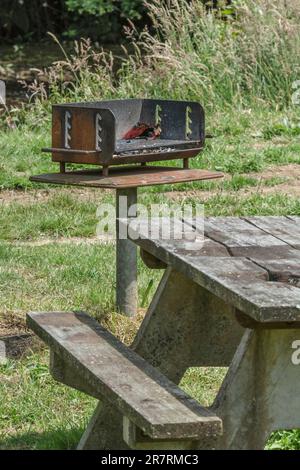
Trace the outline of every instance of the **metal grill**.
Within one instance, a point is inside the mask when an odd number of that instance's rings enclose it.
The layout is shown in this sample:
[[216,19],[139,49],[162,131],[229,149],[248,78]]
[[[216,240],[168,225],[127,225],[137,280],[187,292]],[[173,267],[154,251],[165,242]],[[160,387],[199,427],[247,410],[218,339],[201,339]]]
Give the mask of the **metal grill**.
[[[203,107],[198,103],[192,102],[163,100],[132,99],[128,100],[117,100],[88,103],[73,103],[53,106],[52,117],[52,147],[43,150],[52,153],[52,160],[61,163],[61,171],[65,171],[65,163],[95,164],[102,166],[104,174],[107,174],[109,166],[113,165],[146,163],[156,161],[168,160],[180,158],[184,160],[184,167],[188,168],[188,159],[197,155],[203,149],[205,138],[205,121]],[[138,135],[134,138],[125,137],[132,134],[141,126],[153,131],[153,136]]]

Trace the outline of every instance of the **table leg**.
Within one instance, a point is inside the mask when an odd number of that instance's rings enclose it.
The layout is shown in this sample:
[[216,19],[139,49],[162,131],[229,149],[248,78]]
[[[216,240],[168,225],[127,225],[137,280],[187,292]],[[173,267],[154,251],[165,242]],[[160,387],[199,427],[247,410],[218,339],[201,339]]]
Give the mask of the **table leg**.
[[[130,239],[121,239],[120,236],[119,217],[128,217],[128,213],[122,213],[122,203],[126,201],[128,209],[133,205],[137,203],[137,188],[129,188],[125,189],[117,189],[116,192],[116,305],[118,310],[126,316],[134,316],[137,311],[137,247]],[[135,213],[130,215],[133,217],[137,214]]]
[[[133,345],[134,350],[150,363],[156,367],[175,383],[179,383],[187,368],[194,366],[224,366],[229,365],[236,350],[244,331],[235,319],[235,310],[182,275],[168,268],[163,277]],[[79,449],[127,449],[122,434],[122,415],[112,406],[107,402],[103,402],[96,410],[89,426],[83,436],[79,445]]]
[[217,447],[225,449],[263,449],[270,434],[275,430],[300,428],[300,409],[299,405],[300,387],[300,365],[293,363],[292,357],[295,352],[293,348],[293,343],[300,340],[300,329],[281,329],[277,330],[247,330],[238,349],[213,407],[214,411],[222,418],[224,433]]

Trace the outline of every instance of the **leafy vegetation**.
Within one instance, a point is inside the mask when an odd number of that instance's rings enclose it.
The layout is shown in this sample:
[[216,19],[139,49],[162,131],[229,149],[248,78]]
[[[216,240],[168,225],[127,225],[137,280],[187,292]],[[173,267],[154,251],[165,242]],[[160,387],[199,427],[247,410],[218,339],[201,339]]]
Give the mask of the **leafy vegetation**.
[[48,31],[59,35],[65,39],[77,37],[84,34],[97,40],[106,41],[116,41],[120,36],[123,26],[128,19],[139,20],[145,8],[143,2],[136,0],[85,0],[81,1],[77,0],[51,0],[51,2],[41,2],[37,0],[26,0],[22,1],[18,0],[1,0],[0,13],[2,21],[0,27],[0,33],[2,38],[7,41],[15,41],[34,40],[35,38],[42,39]]
[[120,15],[129,18],[140,18],[141,12],[144,8],[143,2],[136,0],[119,0],[121,1],[111,0],[66,0],[66,3],[70,11],[77,11],[81,14],[86,13],[93,15],[103,15],[109,13],[116,12]]

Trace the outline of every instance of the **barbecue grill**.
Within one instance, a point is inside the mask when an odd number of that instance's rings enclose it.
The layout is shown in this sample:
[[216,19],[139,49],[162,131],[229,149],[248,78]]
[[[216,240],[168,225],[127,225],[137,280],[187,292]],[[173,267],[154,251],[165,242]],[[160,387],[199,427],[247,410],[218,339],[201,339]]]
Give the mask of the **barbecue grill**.
[[[130,240],[119,237],[119,223],[124,214],[120,212],[120,200],[125,197],[129,208],[134,208],[137,203],[137,191],[139,187],[164,184],[171,185],[180,183],[214,179],[223,177],[222,173],[196,168],[188,168],[189,159],[197,155],[204,148],[205,134],[204,110],[198,102],[140,99],[128,99],[85,103],[73,103],[53,106],[52,147],[44,150],[52,153],[52,160],[60,163],[60,173],[54,173],[31,176],[30,180],[40,183],[82,186],[93,188],[110,188],[116,190],[116,226],[117,230],[116,249],[116,306],[119,311],[130,316],[137,312],[137,257],[136,248]],[[147,165],[147,162],[182,159],[184,163],[183,168],[158,165]],[[73,163],[98,165],[103,168],[77,169],[73,168],[66,172],[65,164]],[[132,217],[132,212],[128,211],[128,217]]]
[[[113,165],[132,164],[140,164],[144,165],[149,162],[183,158],[184,168],[188,168],[188,159],[195,156],[203,149],[205,138],[205,121],[203,107],[197,102],[144,99],[127,99],[84,103],[72,103],[52,106],[52,147],[42,150],[52,153],[52,160],[60,163],[60,171],[65,172],[65,163],[95,164],[103,167],[103,175],[107,175],[109,167]],[[138,135],[134,138],[129,137],[140,125],[153,132]]]

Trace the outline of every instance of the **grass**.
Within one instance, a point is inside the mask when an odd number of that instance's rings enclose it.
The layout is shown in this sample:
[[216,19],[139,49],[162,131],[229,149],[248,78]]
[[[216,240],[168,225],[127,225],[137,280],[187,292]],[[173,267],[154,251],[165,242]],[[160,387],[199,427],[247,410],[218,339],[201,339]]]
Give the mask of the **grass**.
[[[114,202],[113,192],[78,188],[54,187],[30,183],[27,178],[32,174],[57,170],[48,156],[40,154],[39,148],[48,142],[43,131],[36,134],[28,129],[29,139],[21,139],[21,130],[17,129],[6,134],[0,132],[2,180],[0,220],[0,286],[1,306],[0,323],[13,319],[22,324],[26,312],[32,310],[60,310],[81,309],[87,311],[104,324],[123,341],[130,345],[143,315],[143,309],[135,322],[121,317],[114,310],[115,278],[115,249],[113,244],[87,243],[88,239],[94,237],[97,223],[96,210],[99,202]],[[280,185],[290,180],[286,177],[276,176],[261,179],[262,171],[291,164],[299,164],[299,136],[288,132],[272,135],[261,132],[266,121],[268,127],[282,121],[285,114],[294,114],[294,109],[274,118],[272,113],[252,110],[252,116],[236,123],[233,114],[219,115],[215,124],[209,116],[209,128],[215,137],[208,140],[205,151],[191,162],[193,167],[218,169],[226,172],[226,180],[216,182],[203,182],[140,189],[139,201],[148,204],[175,200],[194,203],[204,201],[206,215],[259,215],[300,214],[300,201],[297,196],[287,195],[280,191]],[[95,401],[82,394],[54,382],[48,372],[48,353],[43,350],[30,354],[21,361],[11,361],[5,366],[0,366],[0,394],[6,398],[0,402],[0,448],[27,449],[63,449],[75,447],[95,406]],[[187,371],[180,385],[205,406],[213,401],[226,370],[219,368],[192,368]],[[139,263],[139,293],[140,305],[146,306],[152,297],[162,272],[149,270]],[[299,432],[281,432],[270,437],[268,448],[299,449]],[[78,237],[80,244],[71,242],[74,237]],[[271,193],[264,193],[264,188],[270,189]],[[62,239],[68,243],[57,243]]]
[[[141,317],[134,322],[118,315],[114,310],[114,246],[66,245],[58,245],[54,243],[46,246],[30,247],[20,247],[4,244],[0,244],[0,279],[1,307],[0,322],[5,323],[7,318],[18,318],[18,323],[24,323],[25,312],[38,309],[45,310],[85,310],[101,321],[122,340],[129,343],[135,334]],[[95,401],[75,391],[54,382],[50,377],[47,364],[48,354],[43,350],[27,357],[20,361],[10,361],[6,366],[0,366],[0,395],[5,398],[0,401],[0,449],[8,448],[55,449],[74,448],[95,406]],[[159,273],[145,270],[140,267],[139,285],[140,297],[149,302],[159,278]],[[149,284],[153,284],[152,288],[148,289]]]
[[[191,162],[192,167],[199,168],[206,168],[223,171],[232,175],[243,173],[259,172],[272,164],[279,164],[300,163],[300,151],[299,134],[290,133],[290,128],[281,124],[288,117],[296,121],[296,109],[290,109],[277,114],[274,119],[274,113],[270,110],[261,111],[255,107],[251,112],[251,116],[239,123],[235,118],[236,113],[231,110],[226,113],[219,113],[212,115],[208,114],[208,132],[213,131],[214,139],[207,139],[205,151]],[[34,174],[47,173],[57,171],[58,165],[51,162],[49,155],[41,152],[42,147],[50,146],[50,128],[46,125],[42,128],[30,128],[30,126],[22,126],[12,130],[0,130],[1,151],[0,156],[0,189],[31,189],[39,187],[46,187],[29,181],[29,177]],[[270,129],[270,121],[274,127],[281,125],[285,130],[279,139],[277,135],[269,136],[264,136],[264,129]],[[166,162],[170,165],[175,162]],[[83,167],[76,165],[77,169]],[[243,115],[243,111],[237,111]]]
[[196,101],[200,96],[207,109],[215,112],[216,108],[224,110],[227,106],[242,107],[254,101],[262,108],[267,101],[277,109],[290,103],[292,83],[298,79],[299,67],[299,9],[296,3],[279,1],[275,4],[270,0],[244,0],[234,3],[235,16],[223,12],[227,21],[220,21],[220,16],[205,12],[201,1],[172,0],[165,8],[159,0],[152,0],[149,5],[156,34],[145,32],[137,41],[145,55],[139,55],[139,49],[135,59],[125,64],[124,73],[121,77],[119,91],[125,90],[132,96],[140,93],[155,96],[171,96],[176,99],[183,99],[187,96]]
[[7,131],[1,131],[0,182],[0,189],[18,189],[32,188],[33,184],[29,181],[29,177],[33,172],[38,174],[48,172],[54,169],[46,155],[41,153],[41,148],[46,147],[49,143],[49,129],[38,130],[29,130],[25,127],[18,129]]
[[273,434],[270,438],[268,442],[267,448],[270,450],[287,450],[291,449],[296,450],[300,450],[300,430],[294,431],[295,432],[288,431],[279,431]]
[[[46,185],[38,185],[29,181],[29,176],[45,172],[57,171],[57,164],[51,163],[49,155],[41,153],[40,148],[48,144],[49,128],[36,132],[25,127],[24,139],[24,126],[8,132],[0,131],[1,150],[0,155],[0,188],[4,190],[27,190],[24,200],[13,198],[11,204],[2,206],[0,217],[0,240],[16,240],[37,239],[41,237],[82,236],[92,236],[94,232],[96,206],[101,201],[113,202],[113,195],[109,192],[91,191],[87,194],[84,190],[78,188],[71,192],[58,187],[55,190]],[[257,187],[257,194],[253,196],[259,206],[270,206],[267,213],[273,210],[273,202],[282,214],[284,201],[279,197],[270,203],[261,193],[261,187],[276,185],[280,181],[272,179],[260,180],[260,172],[277,165],[300,164],[300,150],[299,135],[290,134],[287,126],[283,141],[283,133],[278,141],[278,135],[263,137],[265,125],[267,129],[278,126],[285,118],[296,119],[294,109],[279,113],[275,117],[271,111],[253,109],[250,113],[240,112],[245,117],[237,122],[234,111],[214,115],[215,121],[208,113],[208,128],[215,137],[207,140],[206,149],[197,157],[191,160],[192,168],[206,168],[225,172],[228,177],[223,181],[186,183],[174,186],[166,185],[140,190],[142,201],[148,202],[153,198],[158,201],[164,198],[159,195],[165,191],[215,190],[219,192],[207,204],[207,213],[214,213],[214,205],[220,206],[220,202],[234,212],[235,196],[230,193]],[[32,189],[49,190],[49,194],[40,199],[26,198]],[[247,201],[240,200],[235,213],[238,214],[248,206]],[[288,205],[297,211],[297,201],[289,198]]]
[[[290,1],[288,7],[266,0],[238,2],[238,14],[235,22],[230,15],[225,21],[204,12],[201,1],[173,0],[168,10],[157,0],[152,0],[150,9],[154,25],[154,36],[145,31],[139,38],[132,30],[136,54],[127,58],[116,76],[112,74],[113,64],[111,58],[101,53],[94,53],[88,41],[83,41],[75,54],[44,73],[48,80],[48,96],[44,85],[32,84],[29,91],[36,93],[36,100],[27,108],[13,111],[1,118],[0,135],[0,293],[1,301],[0,324],[23,325],[26,311],[83,309],[87,311],[104,324],[127,345],[131,343],[159,280],[161,272],[148,269],[139,262],[139,289],[140,311],[137,319],[130,320],[117,314],[114,309],[115,279],[115,245],[97,243],[93,240],[97,223],[96,210],[99,202],[114,202],[114,192],[42,185],[29,182],[29,175],[57,171],[57,165],[39,150],[50,145],[50,104],[55,102],[92,100],[141,96],[197,100],[205,104],[208,133],[213,135],[202,154],[191,160],[191,167],[223,171],[227,175],[223,181],[186,183],[174,186],[167,185],[140,189],[138,201],[146,204],[164,202],[205,202],[205,215],[300,215],[300,195],[293,192],[299,182],[300,142],[299,108],[291,103],[292,85],[300,73],[299,12]],[[48,353],[43,348],[0,368],[0,435],[0,448],[53,449],[74,448],[95,406],[95,401],[52,380],[48,371]],[[185,373],[181,386],[205,405],[212,403],[226,370],[219,368],[191,368]],[[268,449],[300,449],[300,431],[280,431],[270,437]],[[74,79],[71,87],[67,84],[66,77]]]
[[10,362],[4,366],[0,366],[0,374],[1,378],[0,391],[2,399],[0,403],[0,449],[68,449],[73,448],[75,443],[79,440],[87,423],[87,418],[92,412],[96,402],[87,396],[69,388],[59,385],[52,380],[48,372],[48,355],[45,351],[37,355],[32,355],[20,362]]
[[[97,222],[96,210],[101,200],[83,201],[76,200],[76,193],[68,193],[64,191],[57,190],[57,195],[53,194],[47,201],[39,203],[32,202],[24,204],[20,202],[13,202],[4,206],[0,212],[0,223],[2,227],[0,234],[0,240],[10,242],[39,242],[72,238],[95,237]],[[284,215],[288,213],[294,215],[300,215],[300,202],[298,198],[275,192],[277,185],[282,183],[282,179],[276,179],[272,178],[261,185],[256,181],[242,177],[236,177],[229,182],[218,186],[203,185],[202,189],[206,191],[214,191],[214,195],[208,198],[202,199],[200,189],[196,189],[197,193],[191,192],[185,192],[183,198],[179,193],[175,199],[176,203],[184,200],[185,203],[205,203],[205,215],[234,215],[238,216],[245,215]],[[149,204],[150,202],[154,204],[163,203],[169,198],[171,203],[172,193],[159,193],[157,191],[152,194],[144,191],[140,197],[140,203]],[[262,186],[274,188],[274,193],[265,195],[261,193]],[[102,201],[113,203],[113,198],[110,193]],[[247,195],[247,191],[241,198],[241,191],[251,188],[255,191]],[[192,189],[195,191],[195,184]]]
[[[43,310],[77,310],[85,309],[99,319],[113,312],[115,284],[115,248],[113,244],[105,245],[101,244],[91,245],[83,243],[79,245],[67,244],[58,245],[54,243],[41,246],[19,246],[0,244],[0,276],[2,315],[12,312],[25,312],[38,309]],[[150,281],[158,280],[159,272],[147,270],[140,264],[139,268],[140,272],[139,280],[140,298],[144,298]],[[154,285],[149,294],[150,298],[153,293]]]
[[[48,352],[42,351],[41,353],[31,355],[19,363],[11,362],[4,366],[0,366],[0,393],[5,399],[0,401],[0,449],[74,449],[78,442],[96,405],[96,400],[90,398],[83,394],[55,382],[48,373]],[[183,388],[202,403],[208,405],[212,400],[224,375],[224,370],[220,368],[199,370],[194,368],[187,372],[182,382]]]
[[[52,244],[40,247],[19,247],[3,244],[0,247],[0,286],[2,309],[0,320],[4,321],[7,315],[17,315],[19,319],[28,311],[38,309],[43,310],[60,310],[81,309],[86,310],[109,327],[119,338],[128,343],[132,341],[142,316],[133,322],[113,312],[114,295],[114,246],[97,246],[81,245],[77,246]],[[0,367],[0,394],[6,398],[0,402],[0,448],[32,448],[36,449],[61,448],[73,448],[78,440],[95,405],[95,401],[75,391],[54,382],[48,372],[48,354],[42,350],[27,357],[20,361],[11,361],[6,365]],[[196,369],[190,369],[184,378],[183,387],[206,403],[210,402],[217,389],[219,381],[223,375],[221,369],[207,370],[200,375]],[[151,298],[160,276],[160,272],[148,270],[139,264],[139,297],[143,299],[148,292],[147,303]],[[153,285],[149,291],[150,280]]]
[[[1,212],[3,223],[1,232],[0,257],[0,277],[1,313],[2,320],[8,317],[24,318],[25,312],[32,310],[58,310],[81,309],[86,310],[109,327],[123,341],[130,343],[139,325],[140,317],[134,323],[114,313],[114,245],[91,245],[83,243],[79,245],[50,243],[43,246],[18,245],[15,241],[38,240],[44,237],[90,236],[94,234],[96,222],[95,213],[97,203],[77,200],[76,193],[67,193],[57,187],[57,195],[53,194],[53,200],[41,203],[9,203]],[[46,352],[41,351],[18,361],[11,361],[8,365],[0,367],[0,394],[6,398],[0,402],[0,448],[51,449],[66,449],[75,447],[95,406],[95,401],[55,382],[49,377]],[[300,200],[279,194],[265,196],[254,194],[244,198],[240,198],[240,188],[235,188],[235,195],[224,193],[209,198],[205,206],[207,213],[218,215],[263,214],[300,214]],[[225,369],[193,369],[188,370],[182,382],[183,388],[203,404],[211,404],[224,375]],[[152,297],[161,273],[150,270],[139,264],[139,297],[147,304]],[[299,448],[299,433],[279,432],[272,437],[269,444],[270,448]],[[140,195],[147,201],[161,200],[165,194],[144,192]],[[196,201],[195,196],[188,196],[187,200]]]
[[[0,284],[1,306],[0,322],[11,322],[13,317],[22,325],[26,312],[32,310],[59,310],[84,309],[104,324],[123,341],[130,345],[143,315],[143,308],[135,322],[121,317],[114,310],[115,278],[114,244],[87,243],[88,239],[94,237],[97,223],[96,210],[99,202],[114,202],[114,192],[55,186],[37,185],[28,181],[30,174],[57,170],[47,155],[40,154],[39,148],[48,142],[43,131],[36,134],[28,129],[29,139],[21,139],[21,129],[0,133],[2,180],[0,220]],[[209,116],[209,128],[215,137],[208,140],[205,151],[191,162],[193,167],[217,169],[226,172],[226,180],[216,182],[203,182],[140,189],[139,201],[148,204],[175,200],[194,203],[204,201],[206,215],[269,215],[300,214],[300,201],[298,197],[281,193],[280,185],[290,181],[288,177],[274,176],[261,179],[262,171],[291,164],[299,164],[299,136],[292,133],[263,133],[265,121],[268,127],[282,121],[285,114],[294,114],[292,110],[274,118],[272,113],[252,110],[252,116],[236,123],[233,114],[220,115],[214,124]],[[19,361],[11,361],[0,369],[0,394],[6,398],[0,402],[0,448],[51,449],[62,449],[75,447],[95,406],[95,401],[82,394],[54,382],[48,372],[48,353],[42,350],[31,354]],[[192,368],[187,371],[181,385],[189,393],[205,405],[212,403],[226,370],[221,368]],[[152,297],[160,277],[160,272],[150,270],[139,263],[139,293],[140,305],[146,306]],[[281,432],[270,437],[268,448],[299,449],[299,432]],[[74,237],[78,237],[78,243],[71,242]],[[271,193],[264,193],[264,188],[270,189]],[[58,243],[62,239],[67,243]]]
[[0,224],[2,228],[0,238],[3,240],[34,240],[44,237],[92,237],[95,233],[95,226],[97,222],[96,211],[98,205],[103,198],[102,195],[95,196],[82,201],[76,197],[76,192],[71,192],[58,189],[51,192],[49,196],[46,194],[45,200],[41,202],[35,202],[33,198],[26,203],[18,202],[13,202],[4,206],[1,211],[0,216]]

